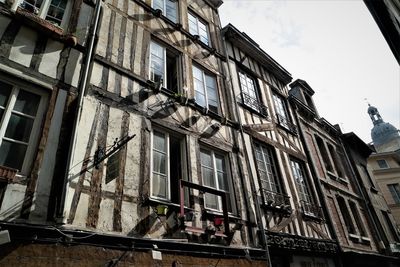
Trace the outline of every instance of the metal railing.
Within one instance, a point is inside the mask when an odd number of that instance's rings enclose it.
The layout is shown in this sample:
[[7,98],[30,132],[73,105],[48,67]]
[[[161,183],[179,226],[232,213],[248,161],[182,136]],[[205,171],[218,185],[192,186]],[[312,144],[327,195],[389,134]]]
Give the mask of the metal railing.
[[271,191],[266,189],[262,189],[264,204],[268,207],[270,207],[276,209],[281,209],[285,211],[286,212],[291,213],[290,198],[289,196],[276,192]]
[[268,116],[268,108],[264,105],[257,99],[253,97],[252,97],[246,93],[242,92],[241,94],[242,96],[244,106],[245,105],[257,111],[263,115]]
[[285,117],[279,114],[276,114],[277,119],[277,123],[290,131],[296,134],[297,134],[297,129],[296,125],[292,123]]
[[317,205],[314,203],[312,203],[304,201],[300,201],[302,211],[304,215],[311,217],[317,218],[322,220],[323,218],[323,216],[322,207]]

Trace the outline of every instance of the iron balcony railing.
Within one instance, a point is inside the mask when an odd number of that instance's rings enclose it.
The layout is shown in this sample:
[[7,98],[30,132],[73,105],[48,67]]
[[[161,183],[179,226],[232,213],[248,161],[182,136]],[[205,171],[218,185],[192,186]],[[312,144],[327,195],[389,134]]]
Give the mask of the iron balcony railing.
[[288,119],[283,116],[279,114],[277,114],[277,123],[280,125],[293,133],[297,134],[297,128],[295,124],[291,123]]
[[251,96],[246,93],[242,92],[241,95],[242,95],[243,103],[243,104],[260,113],[265,116],[268,116],[268,108],[264,105],[257,99]]
[[286,195],[276,192],[271,191],[266,189],[262,189],[264,201],[264,204],[268,207],[276,208],[285,210],[285,211],[290,213],[291,211],[290,201],[290,197]]
[[322,207],[319,206],[314,203],[312,203],[304,201],[300,201],[302,211],[305,216],[312,217],[318,219],[323,220],[323,216]]

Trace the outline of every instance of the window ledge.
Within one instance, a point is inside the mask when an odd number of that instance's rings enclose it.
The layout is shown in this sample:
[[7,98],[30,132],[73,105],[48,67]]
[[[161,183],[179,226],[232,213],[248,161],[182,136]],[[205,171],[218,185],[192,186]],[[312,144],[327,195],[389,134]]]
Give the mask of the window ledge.
[[[155,205],[164,205],[175,209],[176,208],[180,208],[180,204],[167,201],[167,200],[158,199],[158,198],[149,197],[147,200],[148,205],[152,206]],[[184,206],[185,211],[195,211],[195,210],[191,208]]]
[[76,37],[72,35],[64,34],[63,29],[56,25],[55,25],[48,21],[43,19],[36,15],[20,7],[18,7],[15,14],[17,19],[18,19],[28,26],[32,27],[36,29],[47,36],[51,37],[55,39],[63,42],[70,46],[76,46],[78,41]]
[[[219,217],[223,217],[223,212],[221,211],[212,210],[208,209],[204,209],[203,212],[204,215],[207,216]],[[241,220],[241,218],[233,214],[228,212],[228,215],[229,219],[237,220]]]

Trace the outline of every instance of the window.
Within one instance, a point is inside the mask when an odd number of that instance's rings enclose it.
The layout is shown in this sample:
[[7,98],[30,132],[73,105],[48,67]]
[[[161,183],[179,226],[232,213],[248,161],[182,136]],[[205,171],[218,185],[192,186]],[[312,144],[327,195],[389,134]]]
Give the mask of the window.
[[355,228],[354,226],[348,210],[347,206],[343,197],[337,196],[337,200],[339,207],[341,213],[346,226],[347,230],[350,234],[355,234]]
[[166,17],[175,23],[179,22],[178,21],[177,19],[178,9],[178,5],[177,0],[153,0],[152,2],[152,6],[154,9],[158,9],[161,10]]
[[193,74],[195,93],[195,97],[196,101],[199,105],[207,108],[213,112],[218,114],[219,110],[218,95],[217,90],[216,81],[214,77],[206,73],[202,70],[195,66],[193,66]]
[[302,162],[292,159],[291,158],[290,162],[293,175],[295,179],[296,185],[299,193],[299,197],[301,201],[303,201],[307,203],[313,203],[312,198],[310,192],[310,191],[306,178],[304,166]]
[[65,0],[23,0],[19,2],[19,6],[25,10],[34,14],[41,18],[46,20],[57,26],[61,27],[65,27],[65,22],[67,19],[69,7],[71,1]]
[[395,227],[387,212],[382,210],[381,211],[381,212],[385,220],[386,224],[386,225],[390,230],[390,232],[394,241],[397,242],[399,242],[400,241],[399,239],[398,232]]
[[196,16],[190,13],[188,13],[189,31],[192,35],[198,35],[200,39],[204,44],[209,45],[210,45],[209,40],[209,36],[208,27],[205,22],[204,22],[201,20]]
[[389,184],[387,185],[392,196],[394,201],[396,204],[400,204],[400,187],[398,183],[396,184]]
[[184,178],[182,177],[184,172],[182,167],[184,163],[184,157],[182,157],[184,143],[181,139],[176,137],[169,133],[157,130],[153,130],[151,144],[152,144],[151,185],[151,196],[158,199],[169,201],[176,203],[179,203],[179,180]]
[[0,165],[12,168],[17,169],[24,175],[28,173],[38,139],[41,122],[44,114],[44,110],[46,99],[45,94],[28,88],[18,86],[14,86],[1,80],[0,85]]
[[150,71],[149,75],[151,80],[155,82],[160,82],[162,79],[162,85],[171,91],[178,92],[178,57],[177,53],[174,53],[161,45],[151,40],[150,47]]
[[323,141],[320,137],[316,136],[315,137],[320,154],[321,154],[324,165],[327,171],[333,172],[333,168],[331,162],[327,153],[327,151],[325,145]]
[[339,158],[335,148],[330,144],[328,144],[328,148],[332,159],[336,170],[337,175],[340,177],[344,177],[344,174],[342,170],[342,166]]
[[282,192],[279,184],[278,179],[277,171],[275,165],[275,158],[272,151],[272,148],[267,148],[266,146],[262,146],[258,144],[255,144],[255,151],[256,155],[257,167],[261,182],[262,188],[274,192]]
[[276,111],[276,114],[279,125],[280,125],[289,130],[292,130],[293,126],[290,121],[290,119],[285,100],[280,96],[276,94],[273,94],[273,99]]
[[[201,173],[203,184],[205,186],[211,187],[225,192],[227,196],[228,211],[232,211],[231,201],[232,196],[228,179],[228,170],[227,161],[225,156],[208,149],[201,149],[200,153]],[[212,194],[206,193],[205,196],[205,207],[213,210],[222,211],[222,204],[221,197]]]
[[359,231],[360,235],[365,237],[367,236],[366,231],[364,227],[363,223],[361,219],[359,211],[357,207],[356,203],[352,202],[354,201],[349,201],[349,205],[352,213],[354,217],[357,227]]
[[382,159],[378,160],[377,161],[379,168],[384,169],[390,168],[389,167],[387,163],[386,160]]
[[242,95],[242,100],[245,105],[259,112],[263,112],[260,108],[260,103],[256,84],[256,80],[252,77],[240,71],[239,72],[239,77]]

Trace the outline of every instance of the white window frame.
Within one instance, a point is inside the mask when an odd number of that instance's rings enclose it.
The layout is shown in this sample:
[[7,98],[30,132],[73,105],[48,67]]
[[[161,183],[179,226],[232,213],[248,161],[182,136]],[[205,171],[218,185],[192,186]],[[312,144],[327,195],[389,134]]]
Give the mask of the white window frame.
[[[178,23],[179,20],[178,15],[178,11],[179,9],[178,4],[178,0],[152,0],[152,8],[155,9],[160,9],[164,15],[166,17],[175,23]],[[167,11],[167,4],[168,2],[174,4],[175,10],[174,8],[175,14],[175,18],[172,18]],[[159,4],[155,3],[158,2]],[[162,6],[158,5],[161,4]]]
[[[275,159],[273,154],[274,152],[271,147],[265,146],[258,143],[253,143],[255,153],[260,153],[263,160],[258,160],[256,154],[255,157],[258,174],[259,173],[261,184],[261,188],[269,191],[275,193],[282,194],[282,190],[281,185],[279,180],[277,166],[275,166],[277,163]],[[267,179],[263,179],[261,175],[261,171],[265,173]],[[265,188],[263,184],[267,184],[269,188]],[[264,170],[260,169],[261,165],[264,167]],[[270,167],[270,171],[268,167]]]
[[152,53],[154,45],[155,46],[158,46],[162,48],[163,52],[163,59],[162,57],[163,63],[163,73],[162,77],[163,81],[163,87],[166,87],[167,81],[167,74],[166,76],[167,71],[166,60],[167,60],[166,53],[166,48],[162,45],[159,43],[152,40],[151,39],[150,45],[150,49],[149,68],[149,79],[153,81],[154,81],[153,77],[152,76],[152,64],[154,57],[157,57]]
[[[217,105],[217,113],[221,112],[220,111],[220,103],[219,98],[217,81],[215,76],[207,74],[204,70],[194,65],[193,66],[192,74],[193,76],[193,81],[194,85],[193,86],[195,90],[195,92],[197,91],[202,94],[203,94],[205,99],[204,98],[205,106],[204,106],[207,110],[211,110],[209,108],[209,100],[207,88],[208,88],[206,76],[211,77],[209,78],[213,79],[215,87],[214,88],[216,97]],[[202,74],[202,80],[200,81],[202,84],[202,92],[196,90],[195,81],[196,79],[194,73],[195,69],[199,70]],[[196,92],[195,94],[195,100],[196,98]]]
[[[66,7],[64,11],[63,17],[60,25],[55,25],[63,29],[67,28],[70,15],[72,6],[72,0],[68,0],[67,3]],[[43,0],[42,4],[38,11],[38,14],[32,13],[43,19],[47,21],[46,18],[52,0]],[[11,8],[14,12],[18,9],[17,8],[23,4],[24,0],[16,0],[13,4]]]
[[[243,93],[247,94],[249,98],[251,98],[254,102],[254,103],[247,101],[246,102],[244,96],[243,98],[243,103],[247,106],[259,112],[260,112],[260,106],[261,102],[259,98],[258,92],[258,88],[256,82],[257,82],[255,78],[242,71],[238,71],[240,87],[242,92]],[[248,83],[250,79],[251,83]]]
[[[169,133],[167,132],[161,131],[158,129],[154,129],[151,133],[151,140],[150,144],[151,149],[150,166],[150,194],[151,198],[169,201],[171,200],[170,183],[171,183],[170,178],[170,171],[169,167],[170,159],[169,135]],[[153,167],[154,157],[154,133],[155,131],[159,133],[164,134],[165,142],[165,146],[166,156],[165,160],[166,176],[166,183],[165,181],[166,189],[166,198],[159,197],[154,195],[153,180],[153,175],[154,171]]]
[[307,180],[307,175],[305,172],[305,168],[304,163],[298,160],[292,159],[290,159],[290,167],[291,165],[292,174],[296,183],[299,197],[299,199],[307,203],[313,204],[313,199],[311,193],[311,189]]
[[275,108],[276,114],[284,118],[285,119],[285,123],[279,123],[286,128],[289,129],[289,124],[291,123],[290,118],[290,117],[286,101],[280,96],[278,94],[274,93],[272,95]]
[[[193,35],[198,35],[200,39],[200,41],[209,46],[211,46],[210,43],[210,34],[208,24],[202,20],[196,15],[191,12],[188,12],[188,22],[189,32]],[[201,35],[200,33],[201,29],[200,30],[200,25],[204,26],[204,27],[206,31],[206,36]],[[192,20],[190,19],[193,18]],[[192,25],[193,27],[190,26]]]
[[[5,111],[2,118],[0,118],[0,146],[1,146],[12,113],[19,91],[23,90],[40,96],[40,100],[29,138],[23,162],[22,167],[18,174],[25,176],[28,175],[30,168],[34,158],[34,153],[36,149],[39,139],[40,133],[40,127],[44,116],[47,100],[47,95],[44,91],[32,88],[28,86],[18,84],[2,77],[2,82],[12,85],[12,90],[4,111]],[[20,142],[15,140],[14,142]]]
[[[229,163],[227,156],[221,153],[215,152],[214,150],[202,147],[201,146],[200,153],[200,160],[201,178],[204,186],[210,187],[224,192],[228,192],[229,196],[226,200],[228,203],[229,201],[232,211],[234,210],[232,201],[233,193],[231,182],[228,161]],[[204,151],[211,155],[212,164],[211,168],[215,185],[215,187],[209,186],[204,184],[204,178],[202,169],[205,168],[210,169],[210,166],[206,166],[202,164],[201,159],[201,154]],[[216,161],[216,154],[223,158],[225,167],[226,169],[221,172],[225,174],[228,190],[221,189],[219,184],[218,177],[219,170],[217,170]],[[204,200],[204,205],[207,209],[219,212],[223,212],[222,197],[215,195],[217,199],[217,209],[212,208],[207,206],[206,200]],[[205,193],[204,197],[207,198],[207,194],[214,195],[209,193]]]

